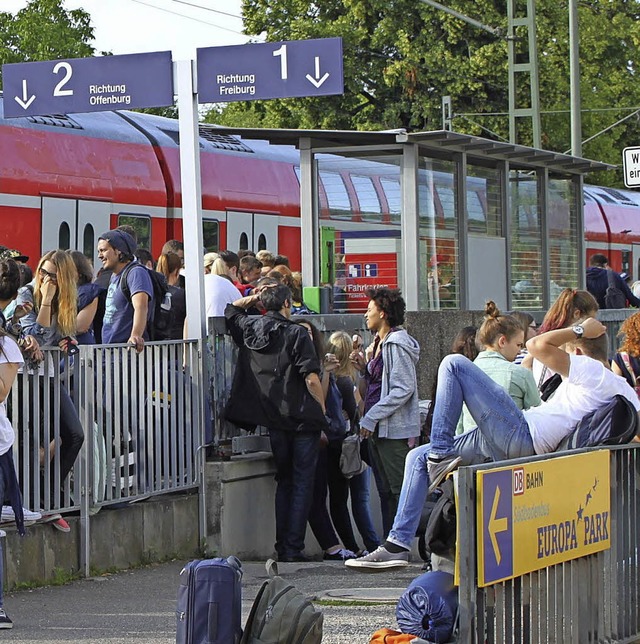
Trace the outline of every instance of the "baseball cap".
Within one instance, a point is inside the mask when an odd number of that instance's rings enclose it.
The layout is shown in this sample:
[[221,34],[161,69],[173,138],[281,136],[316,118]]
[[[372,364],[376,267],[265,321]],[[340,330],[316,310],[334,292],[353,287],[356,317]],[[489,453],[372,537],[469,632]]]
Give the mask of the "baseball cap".
[[19,262],[26,262],[30,259],[28,256],[24,255],[18,250],[14,249],[2,248],[4,249],[0,249],[0,260],[12,259]]

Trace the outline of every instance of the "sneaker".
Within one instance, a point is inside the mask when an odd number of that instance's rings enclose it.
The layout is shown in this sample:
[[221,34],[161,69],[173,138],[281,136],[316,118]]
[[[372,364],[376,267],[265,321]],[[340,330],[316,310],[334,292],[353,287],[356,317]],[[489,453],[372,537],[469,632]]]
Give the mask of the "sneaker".
[[345,561],[345,566],[353,568],[360,568],[377,570],[378,569],[386,569],[400,567],[406,567],[409,563],[409,552],[405,551],[398,553],[390,553],[384,546],[380,546],[373,552],[363,557],[352,559]]
[[449,473],[455,470],[459,465],[462,460],[460,456],[451,455],[439,461],[434,461],[428,458],[427,466],[430,483],[428,493],[430,494],[439,486]]
[[322,558],[326,561],[344,561],[348,560],[355,559],[357,555],[352,551],[348,549],[341,548],[334,553],[325,552]]
[[[25,524],[32,524],[42,518],[42,514],[36,511],[32,511],[26,508],[23,508],[23,512],[24,520]],[[2,511],[1,515],[0,522],[4,523],[15,522],[15,516],[13,508],[10,506],[2,506]]]
[[58,513],[51,513],[47,514],[43,513],[42,516],[42,522],[45,523],[49,523],[54,522],[62,518],[62,515]]
[[66,533],[70,533],[71,529],[69,525],[64,518],[60,517],[60,518],[55,520],[50,523],[56,529],[60,531]]
[[10,629],[13,627],[13,623],[6,613],[5,609],[0,607],[0,629]]

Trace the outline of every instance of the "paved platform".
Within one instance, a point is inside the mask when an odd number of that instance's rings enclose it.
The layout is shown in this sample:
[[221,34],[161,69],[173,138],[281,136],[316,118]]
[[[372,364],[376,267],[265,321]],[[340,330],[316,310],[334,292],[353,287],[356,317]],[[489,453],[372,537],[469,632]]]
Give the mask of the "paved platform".
[[[66,642],[81,644],[92,642],[150,644],[167,644],[175,642],[175,607],[179,573],[186,561],[173,562],[77,581],[64,586],[48,587],[10,593],[5,596],[5,608],[14,622],[14,629],[2,632],[2,641],[35,644]],[[395,628],[395,598],[421,571],[421,565],[416,563],[402,569],[373,574],[365,574],[349,569],[337,562],[320,562],[308,564],[279,564],[279,573],[309,596],[332,600],[332,605],[321,606],[325,616],[323,644],[367,644],[371,633],[383,626]],[[243,621],[248,614],[251,604],[262,583],[267,577],[263,562],[243,562]],[[327,590],[336,597],[327,596]]]

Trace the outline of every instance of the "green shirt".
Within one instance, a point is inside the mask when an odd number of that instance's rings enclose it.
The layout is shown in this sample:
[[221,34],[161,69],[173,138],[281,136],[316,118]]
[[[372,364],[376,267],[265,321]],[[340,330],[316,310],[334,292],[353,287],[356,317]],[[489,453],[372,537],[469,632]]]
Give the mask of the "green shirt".
[[[479,353],[473,362],[495,382],[505,389],[521,411],[539,405],[541,401],[532,372],[524,367],[510,362],[498,352],[491,350],[486,350]],[[463,413],[462,417],[464,432],[477,426],[467,407],[463,404]]]

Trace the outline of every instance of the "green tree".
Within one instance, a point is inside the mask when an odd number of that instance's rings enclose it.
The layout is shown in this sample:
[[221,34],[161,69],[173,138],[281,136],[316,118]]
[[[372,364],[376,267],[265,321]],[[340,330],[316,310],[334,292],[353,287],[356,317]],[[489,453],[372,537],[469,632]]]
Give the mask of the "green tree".
[[94,35],[90,14],[82,9],[65,10],[59,0],[31,0],[27,6],[13,15],[7,12],[0,12],[0,64],[20,62],[92,56],[96,51],[90,43]]
[[[345,89],[344,96],[235,103],[213,109],[207,120],[238,126],[371,129],[404,127],[411,131],[441,129],[441,96],[452,96],[455,131],[490,137],[508,139],[507,42],[416,0],[326,0],[312,4],[305,0],[242,0],[246,34],[265,33],[268,41],[339,36],[343,38]],[[640,85],[635,82],[640,52],[640,3],[630,0],[584,0],[579,6],[583,139],[589,138],[630,113],[629,107],[640,106]],[[566,3],[550,0],[538,0],[536,12],[543,148],[563,152],[570,147],[568,14]],[[639,143],[639,119],[632,118],[584,145],[584,156],[619,165],[621,148]],[[504,0],[448,0],[449,7],[506,32],[506,4]],[[519,142],[530,145],[531,139],[526,127]]]

